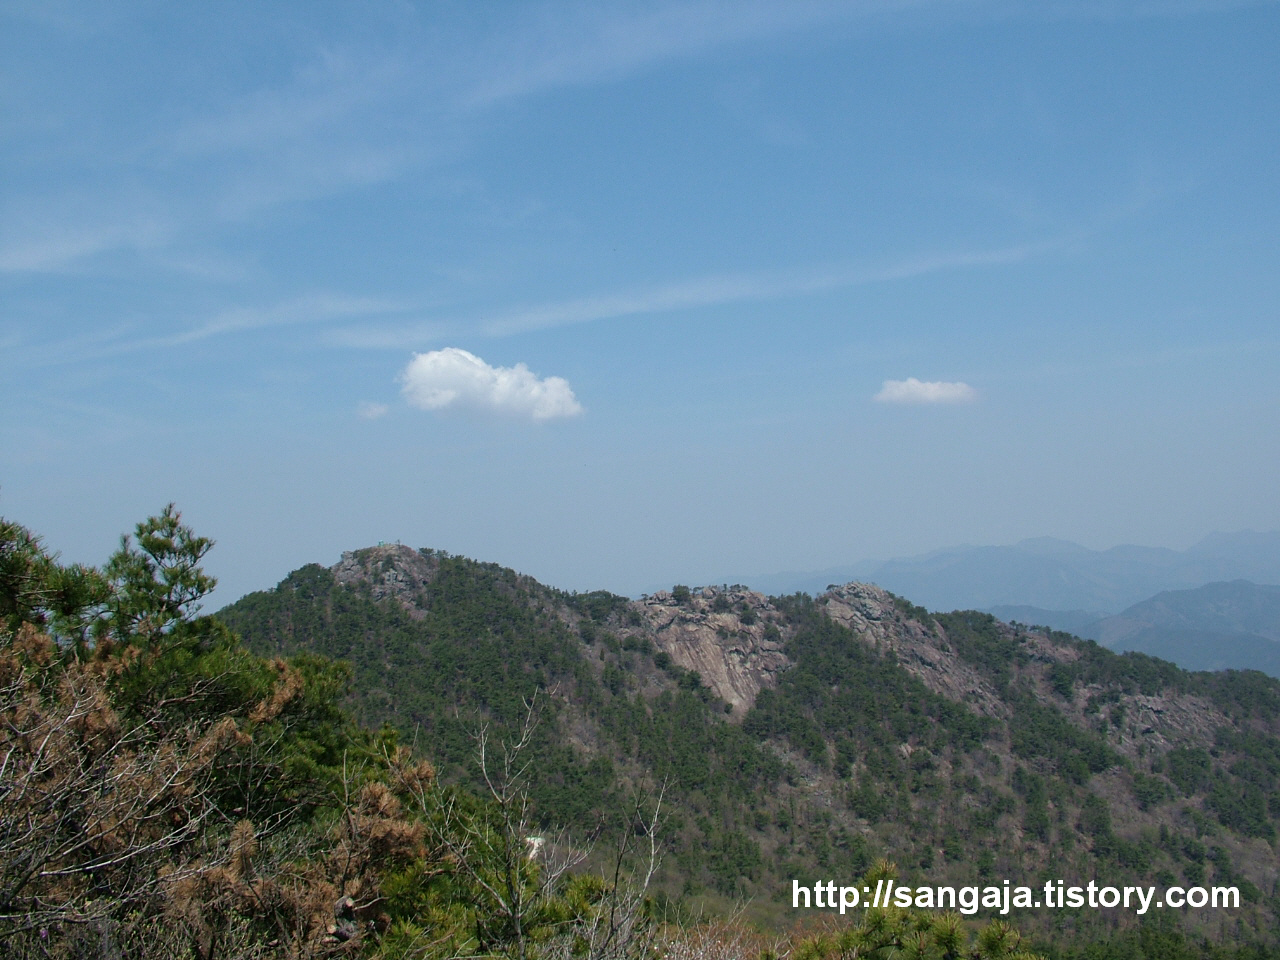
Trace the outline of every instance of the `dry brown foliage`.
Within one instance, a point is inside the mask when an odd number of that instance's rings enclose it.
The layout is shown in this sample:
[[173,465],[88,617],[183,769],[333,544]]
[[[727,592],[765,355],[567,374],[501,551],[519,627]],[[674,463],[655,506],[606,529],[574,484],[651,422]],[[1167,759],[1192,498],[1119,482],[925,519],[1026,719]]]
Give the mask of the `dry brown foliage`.
[[146,723],[127,723],[111,705],[105,680],[111,668],[102,661],[72,662],[51,670],[57,652],[54,642],[26,623],[0,647],[0,924],[11,935],[52,926],[94,923],[103,911],[95,906],[109,890],[111,900],[137,910],[156,895],[158,869],[181,857],[181,849],[197,836],[214,810],[204,797],[208,770],[237,739],[235,723],[225,721],[190,727],[163,738],[155,737]]
[[[193,720],[180,727],[128,719],[112,706],[107,680],[126,666],[119,657],[63,658],[52,638],[28,623],[13,633],[0,633],[0,957],[266,957],[311,958],[352,954],[380,923],[378,881],[381,871],[429,855],[422,826],[406,817],[398,794],[420,797],[435,781],[430,764],[413,763],[403,750],[387,760],[392,783],[358,783],[357,771],[350,772],[348,797],[328,828],[260,835],[254,825],[220,810],[213,788],[218,770],[250,737],[231,716]],[[300,690],[300,679],[281,662],[271,694],[251,709],[251,721],[274,719]]]

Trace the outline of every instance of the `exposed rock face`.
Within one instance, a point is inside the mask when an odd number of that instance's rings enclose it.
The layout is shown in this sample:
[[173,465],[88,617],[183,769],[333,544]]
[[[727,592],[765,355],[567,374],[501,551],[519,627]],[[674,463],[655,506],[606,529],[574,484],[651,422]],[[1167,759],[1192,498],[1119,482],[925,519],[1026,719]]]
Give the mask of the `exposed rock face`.
[[733,717],[740,719],[754,702],[759,690],[775,683],[777,674],[791,664],[782,651],[783,639],[771,615],[777,611],[764,595],[750,590],[708,587],[693,591],[688,599],[678,599],[665,590],[632,604],[644,619],[644,629],[659,649],[667,653],[678,666],[698,672],[707,686],[733,709]]
[[[772,620],[776,609],[763,594],[743,588],[706,587],[692,590],[688,599],[677,600],[670,591],[661,591],[633,605],[644,617],[644,632],[681,667],[698,672],[711,690],[733,708],[733,717],[740,718],[753,705],[759,690],[776,685],[777,675],[791,665],[783,650],[784,638]],[[853,631],[860,640],[895,655],[901,664],[934,691],[994,717],[1004,718],[1009,712],[997,692],[976,670],[952,652],[943,633],[932,623],[925,625],[903,613],[891,595],[877,586],[853,582],[833,589],[817,599],[830,618]]]
[[1130,757],[1137,755],[1140,744],[1161,751],[1173,746],[1193,744],[1204,747],[1213,747],[1213,732],[1230,724],[1229,717],[1202,698],[1188,695],[1155,695],[1131,694],[1128,699],[1125,729],[1120,731],[1118,749]]
[[1007,710],[996,690],[971,666],[954,654],[940,633],[931,622],[928,627],[902,613],[890,594],[877,586],[853,582],[833,589],[819,598],[829,618],[849,628],[860,638],[881,650],[893,652],[900,663],[933,691],[954,700],[966,703],[980,712],[993,717],[1006,717]]
[[[696,671],[712,692],[732,707],[731,719],[740,720],[754,704],[760,689],[775,687],[778,675],[792,664],[783,651],[785,637],[776,622],[778,611],[764,594],[744,588],[703,587],[677,599],[669,590],[629,603],[641,620],[624,631],[646,637],[683,669]],[[997,719],[1009,719],[1009,707],[987,678],[953,651],[944,631],[931,621],[926,625],[905,612],[890,594],[876,586],[854,582],[832,589],[817,599],[829,618],[849,628],[859,640],[895,655],[899,663],[933,691]],[[430,603],[432,583],[440,569],[440,555],[395,544],[346,552],[332,571],[338,582],[348,586],[366,583],[373,599],[394,599],[415,619],[423,617]],[[1137,755],[1139,746],[1194,742],[1209,745],[1212,731],[1230,721],[1223,713],[1201,697],[1166,692],[1154,696],[1130,695],[1126,727],[1115,734],[1113,745],[1126,755]],[[1045,677],[1054,664],[1078,659],[1079,649],[1036,634],[1023,634],[1022,649],[1029,656],[1041,699],[1047,698]],[[1097,722],[1086,706],[1094,687],[1080,686],[1072,703],[1057,703],[1081,727]],[[579,618],[564,608],[557,614],[570,625]]]
[[395,544],[344,552],[339,563],[331,569],[337,581],[345,586],[351,586],[359,582],[368,582],[373,599],[394,598],[400,602],[411,616],[420,619],[429,603],[429,587],[439,568],[439,560],[434,554]]
[[[1138,755],[1140,747],[1163,749],[1175,744],[1210,747],[1213,742],[1213,732],[1231,723],[1230,718],[1206,699],[1192,694],[1167,691],[1154,695],[1133,692],[1126,694],[1126,722],[1113,733],[1112,745],[1129,758]],[[1024,634],[1023,649],[1033,661],[1046,666],[1040,673],[1043,700],[1043,687],[1047,686],[1047,669],[1054,664],[1074,662],[1080,658],[1079,648],[1055,641],[1041,634]],[[1104,692],[1102,686],[1082,684],[1075,691],[1073,701],[1064,705],[1060,700],[1056,704],[1079,725],[1085,727],[1097,722],[1098,714],[1089,709],[1089,698]]]

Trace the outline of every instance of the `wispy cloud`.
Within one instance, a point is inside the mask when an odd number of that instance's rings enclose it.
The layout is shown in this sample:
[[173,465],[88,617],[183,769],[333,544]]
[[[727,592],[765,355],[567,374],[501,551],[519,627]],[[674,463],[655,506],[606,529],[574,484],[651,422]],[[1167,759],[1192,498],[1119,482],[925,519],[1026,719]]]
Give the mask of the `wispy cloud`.
[[262,87],[225,104],[221,111],[190,119],[173,133],[170,145],[175,152],[194,155],[234,152],[270,153],[282,144],[307,140],[326,129],[368,112],[407,83],[406,68],[400,57],[360,58],[339,50],[323,49],[283,84],[273,87]]
[[403,395],[410,405],[427,410],[461,409],[531,420],[537,422],[580,415],[583,411],[567,381],[560,377],[538,378],[523,362],[511,367],[494,367],[468,351],[452,347],[415,355],[400,377]]
[[535,95],[551,89],[612,80],[660,63],[700,55],[714,49],[842,23],[854,23],[901,14],[972,20],[1009,17],[1104,20],[1211,13],[1265,3],[1270,0],[678,0],[655,3],[545,3],[527,6],[481,48],[482,53],[456,73],[470,78],[459,97],[460,106],[479,107],[503,100]]
[[622,77],[655,63],[693,56],[717,47],[801,29],[822,21],[915,4],[907,0],[795,0],[789,4],[761,0],[681,0],[677,2],[612,5],[556,2],[517,8],[496,27],[456,22],[444,27],[410,20],[405,36],[370,50],[342,44],[323,47],[282,81],[240,95],[157,136],[156,153],[179,165],[226,164],[213,186],[217,215],[234,220],[276,204],[340,192],[393,178],[464,149],[478,114],[494,104],[555,89]]
[[925,0],[858,0],[851,2],[836,0],[697,0],[652,4],[542,4],[517,21],[514,28],[490,42],[484,60],[486,71],[461,100],[465,106],[481,106],[504,99],[533,95],[554,88],[614,79],[656,63],[696,55],[721,46],[777,36],[835,20],[861,18],[896,9],[920,6]]
[[[358,54],[327,47],[313,54],[286,79],[223,98],[182,116],[130,126],[103,121],[101,130],[81,117],[69,121],[57,113],[75,114],[81,104],[54,100],[43,108],[59,122],[44,119],[23,153],[34,168],[42,154],[63,168],[85,165],[78,172],[90,191],[67,189],[25,199],[23,209],[0,210],[0,273],[74,271],[91,258],[118,251],[139,252],[161,267],[187,244],[284,204],[312,200],[391,180],[466,141],[464,132],[450,122],[430,70],[405,59],[390,43]],[[95,142],[96,155],[86,158],[81,144]],[[27,171],[9,169],[11,183],[19,182]],[[127,139],[114,132],[117,127],[130,129]],[[27,111],[41,119],[34,106]]]
[[906,258],[894,262],[838,268],[810,268],[778,273],[716,275],[614,295],[578,299],[539,306],[482,322],[481,329],[488,336],[499,336],[559,326],[714,305],[808,295],[836,289],[907,279],[948,270],[999,265],[1018,262],[1057,246],[1049,242],[977,251],[963,251]]
[[474,332],[494,338],[558,327],[734,303],[802,296],[847,287],[902,280],[948,270],[994,266],[1019,262],[1058,248],[1062,243],[1056,240],[1007,247],[916,256],[876,264],[810,268],[752,274],[716,274],[607,294],[563,300],[503,312],[487,317],[419,319],[404,325],[382,323],[334,331],[330,340],[340,345],[378,349],[417,346],[434,339]]
[[[94,170],[94,189],[100,203],[115,200],[115,210],[86,215],[74,197],[65,197],[68,216],[60,216],[54,199],[28,223],[15,225],[0,245],[0,271],[68,269],[92,255],[126,248],[154,253],[180,245],[211,225],[239,222],[286,203],[310,200],[396,179],[465,152],[478,115],[491,105],[557,88],[622,77],[656,63],[695,56],[721,46],[808,28],[837,18],[849,19],[940,0],[791,0],[678,0],[671,2],[606,5],[562,1],[530,5],[493,23],[406,15],[403,30],[369,45],[337,39],[303,55],[285,77],[213,101],[196,113],[130,134],[130,140],[101,143],[125,174],[113,183],[109,171]],[[139,181],[150,184],[148,201],[166,229],[141,235],[132,215]],[[61,159],[71,145],[98,133],[71,127],[45,146]],[[174,190],[185,179],[200,183],[199,189]],[[52,234],[43,225],[50,222],[65,224]],[[88,6],[69,4],[66,9],[87,12]]]
[[71,269],[85,260],[114,251],[126,250],[140,252],[160,248],[169,242],[173,230],[163,216],[105,211],[84,212],[84,206],[99,206],[78,198],[44,204],[28,204],[21,211],[10,208],[3,212],[7,225],[0,237],[0,273],[60,273]]
[[461,99],[465,106],[483,106],[500,100],[534,95],[553,88],[611,80],[663,62],[699,55],[718,48],[841,23],[852,23],[903,14],[972,20],[1009,17],[1102,20],[1176,16],[1221,12],[1274,0],[678,0],[664,3],[546,3],[531,7],[489,43],[478,63],[485,69]]
[[[117,212],[105,218],[78,213],[53,235],[43,228],[46,217],[14,230],[0,244],[0,272],[67,270],[92,255],[115,250],[139,250],[158,258],[214,225],[242,220],[279,205],[338,194],[398,178],[466,152],[479,115],[492,105],[564,87],[614,80],[663,63],[700,56],[717,49],[825,27],[901,16],[1118,18],[1222,11],[1264,0],[898,0],[677,0],[604,4],[559,0],[520,7],[497,19],[403,14],[403,29],[385,32],[372,44],[339,38],[304,52],[286,76],[208,104],[196,115],[165,119],[162,124],[110,142],[110,134],[58,122],[44,149],[64,160],[72,145],[89,139],[117,159],[120,176],[113,184],[110,169],[94,168],[92,181],[99,196],[117,198]],[[149,184],[160,231],[130,221],[130,195],[139,181]],[[0,7],[21,20],[43,7],[23,0]],[[93,4],[59,4],[66,17],[90,17]],[[195,181],[200,188],[181,190],[173,184]],[[54,108],[37,104],[26,109],[33,114]]]
[[1058,241],[921,256],[863,266],[808,268],[757,274],[716,274],[618,292],[551,302],[478,317],[423,316],[431,310],[419,302],[319,291],[269,304],[235,306],[174,329],[170,319],[165,332],[147,332],[136,325],[94,330],[70,342],[28,342],[28,362],[36,365],[178,347],[217,338],[248,335],[281,327],[310,326],[322,328],[321,341],[333,347],[368,349],[410,349],[453,337],[479,335],[496,338],[557,327],[658,314],[702,307],[809,295],[839,288],[914,278],[934,272],[1015,263],[1059,247]]
[[947,404],[971,402],[977,398],[977,393],[972,387],[963,382],[922,381],[912,377],[905,380],[885,380],[882,388],[873,398],[876,402],[898,404]]
[[203,323],[174,334],[149,341],[147,345],[174,346],[219,336],[267,328],[348,320],[354,317],[381,316],[402,307],[394,302],[378,299],[329,294],[314,294],[267,307],[243,307],[226,310]]
[[119,326],[107,329],[95,328],[75,338],[53,341],[27,340],[23,363],[30,366],[54,366],[90,359],[181,347],[215,338],[247,334],[281,327],[324,324],[369,317],[378,318],[401,311],[404,306],[391,301],[326,293],[316,293],[265,306],[242,306],[221,311],[202,321],[165,333],[142,332],[135,326]]
[[56,235],[18,237],[0,246],[0,273],[39,273],[56,272],[84,258],[121,245],[120,231],[96,231],[86,226],[79,226]]
[[357,413],[362,419],[369,420],[374,420],[379,419],[386,415],[389,411],[389,407],[384,404],[368,401],[362,401],[357,407]]

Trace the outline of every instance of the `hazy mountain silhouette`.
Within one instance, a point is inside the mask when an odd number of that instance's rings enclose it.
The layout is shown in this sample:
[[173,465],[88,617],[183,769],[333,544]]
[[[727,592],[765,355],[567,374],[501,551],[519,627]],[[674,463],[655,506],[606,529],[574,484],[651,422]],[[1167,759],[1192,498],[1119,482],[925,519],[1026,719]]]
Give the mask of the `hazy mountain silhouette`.
[[1057,615],[1058,624],[1044,616],[1027,618],[1063,630],[1068,622],[1079,626],[1077,612],[1115,613],[1163,591],[1192,589],[1213,582],[1243,579],[1258,583],[1280,583],[1280,532],[1213,533],[1185,551],[1130,545],[1098,551],[1069,541],[1046,537],[1029,539],[1010,546],[956,546],[909,558],[858,564],[805,573],[788,573],[736,579],[775,596],[800,590],[817,594],[830,584],[857,580],[874,583],[933,610],[970,609],[1037,608],[1044,614]]
[[1211,583],[1195,589],[1162,592],[1094,625],[1091,632],[1103,643],[1120,652],[1131,650],[1151,654],[1195,670],[1258,669],[1280,678],[1280,586],[1261,585],[1240,579],[1229,582]]

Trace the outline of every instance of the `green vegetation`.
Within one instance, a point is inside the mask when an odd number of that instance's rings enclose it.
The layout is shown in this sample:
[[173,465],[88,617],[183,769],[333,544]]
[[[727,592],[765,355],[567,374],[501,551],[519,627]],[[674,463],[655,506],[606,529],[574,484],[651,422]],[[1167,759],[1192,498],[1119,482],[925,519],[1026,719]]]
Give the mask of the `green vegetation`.
[[[645,893],[657,862],[660,797],[637,796],[612,808],[620,839],[609,874],[585,870],[587,851],[565,835],[535,835],[527,775],[542,757],[533,698],[509,740],[483,728],[472,748],[484,789],[476,793],[440,785],[433,766],[402,746],[389,726],[372,733],[353,724],[338,703],[353,672],[312,652],[268,661],[248,653],[220,621],[196,615],[198,600],[214,585],[198,563],[211,544],[193,534],[171,508],[140,525],[101,572],[60,566],[24,528],[0,520],[0,753],[0,933],[6,957],[372,957],[384,958],[513,957],[635,958],[730,951],[755,936],[739,926],[668,926]],[[705,698],[683,691],[666,695],[649,724],[632,725],[637,754],[664,758],[689,791],[722,795],[760,755],[734,727],[708,724]],[[970,933],[927,916],[897,910],[876,923],[850,927],[839,941],[889,949],[926,934],[944,950],[970,944]],[[359,589],[345,605],[318,568],[306,568],[286,582],[290,594],[337,602],[337,616],[377,628],[396,619],[378,620]],[[485,705],[500,717],[521,675],[573,676],[554,642],[528,647],[545,658],[499,679]],[[702,745],[740,765],[738,776],[705,772],[688,758],[659,747],[689,726],[702,730]],[[476,592],[445,579],[472,623],[511,639],[514,608],[485,611],[469,603]],[[1015,936],[997,924],[972,940],[972,957],[1014,957]],[[739,833],[716,834],[737,869],[751,871],[754,848]],[[830,956],[824,940],[798,941],[796,955]],[[498,570],[489,587],[511,585]],[[468,664],[489,664],[482,648]]]
[[[624,784],[667,785],[669,854],[658,880],[672,893],[771,897],[791,877],[819,869],[856,875],[878,854],[890,855],[921,879],[972,881],[1051,856],[1061,869],[1089,876],[1101,869],[1130,883],[1220,878],[1226,869],[1181,843],[1219,828],[1242,841],[1269,838],[1271,774],[1235,763],[1272,735],[1259,730],[1257,744],[1224,743],[1205,777],[1183,793],[1183,753],[1123,753],[1119,744],[1140,734],[1128,705],[1133,696],[1196,695],[1230,704],[1234,716],[1256,716],[1271,687],[1225,682],[1231,696],[1213,692],[1222,679],[1193,675],[1150,657],[1120,656],[1070,637],[1014,629],[976,612],[932,615],[900,599],[893,606],[988,682],[998,698],[997,717],[933,691],[889,652],[830,620],[822,603],[804,595],[775,599],[764,615],[723,591],[672,593],[680,617],[712,614],[721,643],[750,626],[784,647],[791,664],[734,724],[698,674],[680,667],[648,631],[641,606],[604,592],[564,595],[491,565],[424,552],[430,571],[389,573],[390,554],[356,552],[357,575],[313,570],[308,591],[290,585],[245,599],[224,614],[261,654],[288,650],[303,635],[309,648],[352,659],[356,677],[350,707],[368,723],[391,721],[405,737],[431,737],[448,780],[478,786],[468,735],[482,720],[502,731],[531,689],[557,689],[537,743],[530,793],[539,823],[606,822]],[[1151,818],[1138,830],[1100,793],[1099,777],[1130,792],[1129,804]],[[1049,659],[1037,645],[1046,641],[1070,653]],[[814,803],[814,783],[836,801],[831,807]]]
[[[256,653],[266,656],[290,656],[305,651],[348,663],[355,679],[347,706],[365,728],[392,722],[407,736],[431,741],[434,761],[445,771],[467,771],[473,781],[479,776],[473,762],[475,730],[484,722],[506,735],[523,719],[526,702],[538,692],[574,682],[583,666],[578,638],[550,613],[525,603],[519,578],[507,569],[431,553],[422,559],[433,571],[429,600],[416,618],[399,604],[376,601],[366,580],[349,587],[339,584],[331,572],[313,564],[294,572],[273,591],[251,594],[218,615]],[[539,762],[556,766],[559,783],[592,791],[583,808],[565,813],[577,818],[602,799],[599,787],[608,774],[558,749],[547,722],[539,734]],[[555,789],[555,778],[542,778],[535,791]],[[547,704],[554,721],[555,701]]]
[[1157,920],[1147,920],[1134,929],[1109,935],[1095,942],[1064,947],[1047,944],[1037,945],[1046,960],[1277,960],[1280,956],[1280,948],[1265,942],[1214,943],[1205,938],[1192,936],[1172,922]]
[[[782,675],[775,690],[763,690],[742,728],[758,737],[783,737],[810,760],[825,766],[832,761],[839,775],[846,777],[857,758],[869,755],[883,757],[905,743],[937,753],[950,749],[971,751],[994,729],[994,723],[932,692],[891,658],[862,643],[847,629],[828,619],[810,597],[800,595],[783,599],[778,604],[793,631],[785,650],[796,666]],[[834,758],[829,758],[828,742],[834,745]]]
[[[1280,807],[1279,683],[1249,674],[1191,675],[1162,662],[965,613],[931,615],[901,600],[884,612],[887,641],[854,634],[807,595],[746,602],[736,587],[641,605],[602,591],[566,595],[493,564],[395,546],[356,551],[331,571],[312,564],[213,617],[199,616],[198,601],[213,585],[200,564],[210,547],[170,509],[142,524],[101,570],[62,566],[21,526],[0,526],[0,747],[0,929],[15,956],[98,956],[106,947],[129,956],[638,956],[663,943],[675,955],[759,955],[769,945],[737,922],[675,928],[663,923],[748,895],[767,905],[796,877],[858,877],[892,857],[911,883],[1106,875],[1110,882],[1235,884],[1247,904],[1233,921],[1242,935],[1264,936],[1280,909],[1269,875]],[[913,949],[922,957],[1015,955],[1008,932],[904,911],[774,940],[794,956],[872,956]],[[729,648],[754,638],[781,644],[790,665],[770,679],[749,709],[731,712],[654,625],[673,615],[704,623]],[[1062,914],[1056,934],[1039,915],[1022,916],[1067,957],[1104,956],[1082,942],[1105,934],[1116,956],[1193,955],[1200,942],[1152,925],[1111,932],[1108,917]],[[1149,749],[1142,723],[1185,700],[1213,722]],[[907,635],[958,663],[988,694],[955,696],[956,674],[921,673]]]
[[[1189,673],[1168,662],[1139,653],[1115,654],[1094,643],[1055,633],[1052,638],[1077,650],[1078,660],[1055,664],[1048,673],[1049,685],[1060,698],[1071,699],[1077,687],[1095,688],[1086,705],[1097,714],[1107,705],[1110,726],[1123,727],[1125,708],[1120,701],[1129,695],[1199,695],[1215,705],[1240,726],[1216,729],[1212,751],[1201,746],[1175,746],[1150,761],[1150,774],[1137,769],[1132,776],[1134,798],[1141,810],[1150,810],[1177,797],[1198,798],[1204,810],[1213,814],[1218,823],[1240,836],[1276,841],[1276,819],[1280,811],[1280,740],[1273,725],[1280,714],[1280,683],[1258,672]],[[1018,723],[1025,732],[1014,739],[1014,749],[1023,755],[1049,757],[1060,771],[1080,783],[1086,773],[1099,773],[1121,760],[1098,736],[1063,723],[1061,715],[1049,716],[1044,707],[1036,707],[1033,723]],[[963,615],[942,616],[939,621],[953,627]],[[1010,641],[1009,663],[1018,658]]]
[[[626,600],[605,593],[561,595],[494,565],[432,554],[423,556],[432,578],[409,612],[402,604],[375,600],[367,580],[344,586],[330,572],[315,566],[298,570],[272,591],[251,595],[219,614],[259,654],[276,655],[311,650],[349,662],[355,678],[348,706],[367,727],[392,722],[404,737],[430,743],[433,758],[447,778],[479,788],[484,781],[474,757],[474,732],[487,723],[497,738],[510,737],[524,717],[525,704],[544,690],[560,690],[562,696],[543,698],[544,717],[530,746],[529,798],[539,824],[590,823],[608,834],[608,812],[618,806],[620,781],[666,784],[669,797],[682,809],[681,828],[671,840],[694,882],[731,894],[760,873],[761,852],[740,826],[756,794],[782,778],[783,764],[736,728],[723,722],[723,710],[695,673],[677,667],[645,638],[618,639],[611,628],[621,626]],[[674,682],[654,699],[635,690],[635,670],[647,660]],[[573,703],[593,732],[589,751],[568,746],[561,732],[574,721],[565,702]],[[555,613],[561,603],[585,617],[574,631]],[[358,552],[357,562],[382,564],[368,552]],[[583,647],[597,647],[596,658],[588,658]]]

